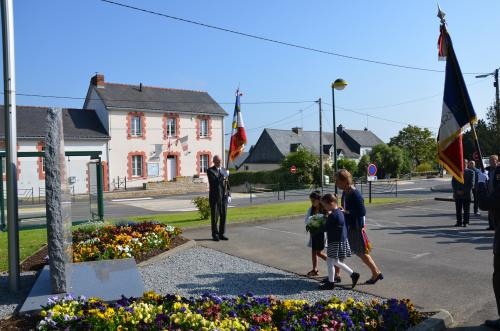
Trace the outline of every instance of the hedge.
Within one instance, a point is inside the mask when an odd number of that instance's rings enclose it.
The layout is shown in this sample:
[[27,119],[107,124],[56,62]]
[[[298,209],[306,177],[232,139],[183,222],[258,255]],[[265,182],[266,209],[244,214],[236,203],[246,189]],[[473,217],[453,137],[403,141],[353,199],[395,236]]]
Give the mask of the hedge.
[[267,184],[290,183],[297,183],[298,179],[296,175],[284,171],[280,169],[269,171],[252,171],[238,172],[232,173],[229,177],[229,182],[231,186],[243,185],[247,182],[251,184]]

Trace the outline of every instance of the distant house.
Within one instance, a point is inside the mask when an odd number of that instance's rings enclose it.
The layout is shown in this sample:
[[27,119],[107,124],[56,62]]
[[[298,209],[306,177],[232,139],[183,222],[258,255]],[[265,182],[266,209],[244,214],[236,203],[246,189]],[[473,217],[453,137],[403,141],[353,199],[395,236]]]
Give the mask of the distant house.
[[232,169],[239,170],[242,165],[245,161],[248,156],[249,156],[249,152],[244,152],[233,161],[230,161],[228,165],[228,169]]
[[127,187],[140,187],[143,183],[153,181],[170,181],[179,176],[184,176],[205,178],[207,170],[211,165],[212,157],[217,154],[224,158],[224,118],[227,114],[210,96],[207,92],[144,86],[140,84],[136,85],[120,84],[105,82],[103,74],[96,74],[91,79],[84,106],[85,109],[95,109],[99,117],[110,137],[109,146],[109,173],[110,181],[127,178]]
[[[289,152],[295,152],[300,148],[304,148],[319,156],[319,131],[305,131],[300,128],[292,128],[291,130],[271,129],[264,129],[256,144],[251,150],[250,154],[242,165],[245,170],[254,171],[267,170],[271,170],[279,168],[281,162]],[[337,128],[336,138],[337,142],[337,157],[359,161],[362,155],[369,153],[374,146],[384,142],[372,132],[368,130],[349,130],[340,125]],[[323,145],[322,150],[325,162],[331,163],[334,155],[333,146],[333,133],[328,133],[324,132],[322,138]]]
[[[68,109],[62,109],[65,151],[79,152],[100,151],[101,155],[104,173],[104,190],[108,189],[107,165],[107,144],[109,140],[108,134],[94,110]],[[17,148],[19,152],[43,152],[45,147],[46,125],[47,112],[49,108],[45,107],[17,106],[17,130],[18,144]],[[45,170],[43,157],[18,157],[18,193],[20,197],[27,199],[45,195]],[[87,193],[89,189],[89,175],[88,166],[91,161],[88,156],[72,156],[66,158],[68,185],[72,194],[78,194]],[[0,150],[5,151],[4,108],[0,106]],[[2,161],[3,174],[5,177],[5,157]]]

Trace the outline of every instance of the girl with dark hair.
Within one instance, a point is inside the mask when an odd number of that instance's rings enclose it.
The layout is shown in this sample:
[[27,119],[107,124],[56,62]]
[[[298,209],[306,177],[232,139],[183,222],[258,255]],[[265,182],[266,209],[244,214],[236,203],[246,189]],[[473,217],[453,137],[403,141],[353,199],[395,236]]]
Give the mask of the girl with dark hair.
[[[319,272],[318,271],[318,257],[326,261],[326,255],[322,252],[325,247],[325,237],[324,232],[319,231],[312,233],[311,231],[309,241],[307,246],[311,247],[312,257],[312,270],[307,273],[307,276],[317,276]],[[306,224],[311,216],[319,214],[323,215],[324,211],[320,202],[321,198],[320,191],[313,191],[309,196],[311,202],[311,206],[308,210],[305,219]]]
[[327,253],[328,275],[328,281],[321,286],[321,289],[334,289],[334,284],[335,266],[347,272],[350,276],[352,280],[352,288],[355,287],[359,279],[360,275],[352,270],[349,266],[344,263],[345,258],[351,256],[351,252],[347,235],[347,229],[345,224],[344,215],[338,206],[337,201],[337,196],[333,194],[326,194],[320,199],[323,207],[329,214],[325,223],[322,227],[322,230],[327,233],[328,244]]
[[346,169],[342,169],[337,173],[336,180],[337,186],[343,191],[342,198],[342,204],[348,231],[348,238],[352,252],[358,256],[370,269],[372,273],[372,277],[364,283],[367,284],[374,284],[378,281],[384,278],[381,272],[370,255],[371,248],[371,244],[368,240],[365,230],[365,219],[366,211],[363,198],[360,192],[354,187],[351,174]]

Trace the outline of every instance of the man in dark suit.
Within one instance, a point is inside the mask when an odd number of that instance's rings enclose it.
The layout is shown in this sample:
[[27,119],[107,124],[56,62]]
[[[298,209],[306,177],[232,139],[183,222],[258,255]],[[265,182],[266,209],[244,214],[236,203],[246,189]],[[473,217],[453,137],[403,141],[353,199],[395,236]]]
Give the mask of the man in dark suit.
[[[489,161],[490,165],[484,169],[488,172],[488,175],[489,179],[487,183],[488,185],[488,190],[492,195],[494,191],[494,182],[492,174],[495,174],[497,166],[498,160],[498,156],[496,155],[491,155],[489,159]],[[488,230],[495,230],[495,222],[494,207],[492,207],[488,212],[488,217],[489,225],[487,229]],[[497,217],[500,216],[499,214]]]
[[225,169],[221,167],[221,158],[217,155],[213,157],[213,167],[209,168],[207,172],[209,183],[209,202],[211,210],[211,223],[212,237],[214,241],[225,240],[229,239],[224,235],[225,231],[226,216],[228,200],[230,200],[230,192],[228,180],[228,173]]
[[[500,317],[500,223],[500,167],[495,163],[499,160],[495,154],[494,164],[491,164],[492,158],[490,158],[490,166],[493,165],[490,169],[489,174],[489,181],[492,185],[489,187],[493,189],[489,191],[493,199],[492,215],[495,222],[495,231],[493,251],[494,260],[493,267],[494,265],[493,280],[493,287],[496,300],[498,314]],[[484,323],[489,327],[495,329],[500,330],[500,318],[495,320],[488,320]]]
[[[466,227],[469,222],[470,215],[470,211],[471,193],[473,185],[474,178],[474,174],[472,170],[467,169],[467,160],[465,160],[464,175],[464,182],[463,184],[454,178],[452,179],[453,197],[455,201],[456,209],[456,216],[457,222],[455,226],[459,227],[460,226]],[[463,215],[461,214],[463,209]]]

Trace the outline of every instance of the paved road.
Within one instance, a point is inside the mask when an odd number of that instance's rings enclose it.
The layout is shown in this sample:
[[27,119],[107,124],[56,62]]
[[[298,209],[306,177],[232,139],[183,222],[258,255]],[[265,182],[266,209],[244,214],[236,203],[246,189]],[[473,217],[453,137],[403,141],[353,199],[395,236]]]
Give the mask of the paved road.
[[[495,318],[496,312],[491,284],[493,232],[484,230],[487,225],[486,217],[472,218],[469,228],[453,228],[455,222],[452,203],[428,200],[409,205],[375,206],[368,209],[368,235],[375,246],[373,256],[376,262],[383,271],[385,279],[373,286],[365,285],[359,286],[359,290],[384,297],[411,298],[418,306],[428,309],[442,308],[451,312],[457,322],[463,326],[456,330],[468,330],[470,326],[478,326],[487,318]],[[235,224],[228,227],[229,241],[216,243],[209,240],[209,228],[186,230],[185,234],[202,245],[294,273],[303,274],[310,269],[310,253],[305,246],[307,236],[305,232],[302,218],[247,224]],[[362,280],[370,277],[368,269],[361,264],[359,258],[352,258],[346,261],[362,274]]]

